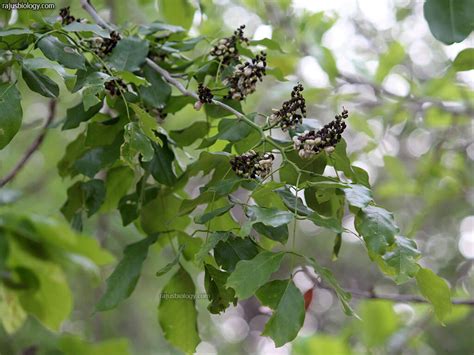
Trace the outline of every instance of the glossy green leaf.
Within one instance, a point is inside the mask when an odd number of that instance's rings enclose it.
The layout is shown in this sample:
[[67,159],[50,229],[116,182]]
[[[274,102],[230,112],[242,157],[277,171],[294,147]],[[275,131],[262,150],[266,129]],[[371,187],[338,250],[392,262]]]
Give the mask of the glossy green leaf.
[[139,126],[137,122],[130,122],[125,127],[124,138],[124,142],[121,148],[121,155],[122,159],[132,167],[136,164],[136,158],[139,153],[140,155],[140,159],[144,161],[144,162],[148,162],[152,160],[154,156],[154,151],[152,143],[149,139],[143,132]]
[[285,53],[281,48],[279,43],[276,41],[269,38],[264,38],[260,40],[254,40],[250,41],[250,45],[255,46],[259,46],[257,45],[264,46],[268,49],[278,51],[282,53]]
[[349,187],[343,189],[347,200],[350,205],[354,207],[362,208],[367,207],[369,203],[373,201],[372,194],[371,190],[364,186],[355,184],[350,184]]
[[138,71],[145,62],[149,49],[149,42],[136,37],[128,37],[120,40],[108,59],[108,63],[117,71],[126,71],[133,72]]
[[388,247],[392,245],[395,241],[395,236],[399,231],[398,227],[395,224],[393,216],[390,212],[380,207],[374,206],[368,206],[359,210],[355,218],[355,227],[357,231],[363,238],[369,250],[377,254],[383,255],[386,251]]
[[205,224],[209,221],[218,216],[220,216],[224,214],[230,210],[234,205],[230,204],[229,205],[215,209],[215,210],[199,215],[194,218],[195,223],[200,224]]
[[431,32],[435,38],[444,43],[449,45],[450,44],[463,41],[474,29],[474,25],[472,21],[472,13],[474,13],[474,3],[469,0],[427,0],[424,5],[424,14],[425,18],[428,23]]
[[128,191],[133,181],[135,173],[128,167],[124,166],[120,166],[110,169],[107,173],[107,175],[105,180],[106,192],[105,198],[101,208],[101,212],[105,212],[110,211],[118,207],[118,204],[120,200]]
[[112,309],[118,306],[123,301],[129,297],[135,288],[141,274],[142,265],[148,254],[148,250],[151,245],[156,242],[159,235],[155,234],[127,246],[124,251],[124,256],[107,280],[107,288],[104,294],[96,305],[96,309],[99,311],[103,311]]
[[288,231],[288,225],[282,225],[277,227],[273,227],[266,225],[262,223],[254,223],[253,226],[254,230],[258,232],[260,234],[272,240],[277,241],[283,244],[287,242],[289,234]]
[[346,291],[341,287],[332,273],[328,268],[322,267],[314,258],[308,257],[304,257],[307,261],[313,268],[316,273],[326,282],[332,287],[339,299],[343,308],[345,314],[351,316],[356,315],[351,307],[349,303],[352,297],[351,294]]
[[457,71],[466,71],[473,70],[474,68],[474,48],[467,48],[458,53],[453,63],[453,68]]
[[253,295],[257,290],[260,287],[267,282],[271,275],[279,269],[282,260],[285,254],[281,252],[275,253],[267,251],[263,251],[251,260],[243,260],[237,263],[235,268],[228,280],[227,285],[235,290],[236,294],[239,299],[245,299]]
[[416,262],[420,256],[420,253],[417,248],[415,241],[401,236],[396,236],[395,239],[394,247],[383,256],[383,259],[389,267],[393,268],[395,272],[395,281],[398,283],[406,282],[417,274],[419,268]]
[[48,59],[55,61],[67,68],[74,69],[85,69],[85,60],[84,56],[80,53],[73,47],[62,42],[57,38],[50,35],[45,37],[38,41],[37,45],[38,47]]
[[218,314],[224,311],[231,303],[235,305],[237,304],[237,300],[235,296],[235,291],[232,289],[225,286],[227,280],[230,274],[219,270],[209,264],[204,264],[205,272],[205,277],[204,281],[205,289],[208,295],[210,302],[208,306],[209,311],[214,314]]
[[10,143],[10,142],[20,129],[22,122],[23,113],[21,105],[21,96],[16,86],[17,85],[6,83],[0,83],[0,112],[2,112],[2,117],[0,121],[0,149],[2,149]]
[[47,76],[36,70],[31,70],[24,66],[22,68],[22,76],[28,86],[31,90],[40,94],[46,97],[53,98],[59,96],[59,88],[57,84]]
[[154,154],[151,160],[148,164],[143,165],[148,168],[151,174],[156,181],[162,184],[169,186],[173,186],[177,182],[177,177],[174,171],[173,167],[173,163],[175,159],[174,153],[169,146],[166,136],[162,135],[158,135],[158,139],[162,142],[162,145],[152,143]]
[[278,227],[287,224],[293,220],[293,214],[287,211],[282,211],[277,209],[271,208],[267,208],[256,206],[249,206],[248,209],[248,214],[252,221],[252,223],[262,223],[265,225],[272,227]]
[[205,242],[202,246],[198,253],[196,254],[195,259],[198,263],[202,262],[204,259],[208,254],[220,241],[224,241],[228,239],[231,235],[231,233],[229,232],[216,232],[211,234],[207,237]]
[[170,271],[173,267],[179,263],[179,260],[182,252],[185,246],[184,244],[180,246],[180,247],[176,253],[174,259],[159,270],[156,272],[156,276],[159,277],[164,275]]
[[181,267],[168,282],[162,290],[160,303],[158,307],[158,319],[164,335],[167,340],[175,347],[186,353],[193,353],[200,341],[197,325],[197,313],[193,296],[195,295],[195,287],[193,281],[188,273]]
[[102,103],[97,103],[99,104],[93,106],[86,110],[82,101],[75,106],[71,108],[67,109],[67,113],[62,129],[64,130],[76,128],[83,122],[87,121],[92,118],[95,114],[99,112],[102,107]]
[[143,70],[145,77],[151,86],[139,86],[139,92],[142,99],[146,104],[156,108],[160,109],[164,108],[167,102],[171,95],[171,87],[154,71],[149,67],[145,66]]
[[303,325],[305,316],[304,299],[301,293],[291,280],[274,280],[264,285],[257,290],[256,295],[262,304],[269,307],[273,310],[273,314],[268,321],[262,334],[271,337],[275,343],[276,347],[280,347],[296,338],[300,329]]
[[35,41],[35,37],[33,32],[29,29],[25,28],[8,28],[10,29],[0,30],[0,49],[15,50],[13,49],[21,50],[26,49],[29,45]]
[[343,229],[340,221],[336,219],[336,218],[323,216],[316,212],[314,212],[309,215],[305,217],[316,225],[321,227],[326,228],[337,233],[341,233]]
[[109,32],[100,27],[99,25],[95,24],[86,23],[78,22],[73,22],[63,27],[63,30],[68,32],[96,34],[97,35],[104,38],[108,38],[110,37]]
[[420,267],[420,268],[416,275],[417,284],[421,293],[432,305],[437,318],[442,322],[450,313],[452,309],[451,296],[449,287],[445,280],[444,280],[429,269]]
[[216,263],[224,269],[230,272],[234,271],[236,265],[239,261],[253,259],[259,252],[258,248],[255,242],[253,242],[251,238],[244,238],[233,236],[219,240],[217,244],[214,244],[214,256]]

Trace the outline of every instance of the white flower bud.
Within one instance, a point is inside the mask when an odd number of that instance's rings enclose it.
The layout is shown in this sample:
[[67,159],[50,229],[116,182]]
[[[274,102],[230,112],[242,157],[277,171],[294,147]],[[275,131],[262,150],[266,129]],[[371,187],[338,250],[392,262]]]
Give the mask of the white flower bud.
[[328,146],[324,148],[325,151],[330,154],[331,153],[335,150],[335,147],[333,146]]

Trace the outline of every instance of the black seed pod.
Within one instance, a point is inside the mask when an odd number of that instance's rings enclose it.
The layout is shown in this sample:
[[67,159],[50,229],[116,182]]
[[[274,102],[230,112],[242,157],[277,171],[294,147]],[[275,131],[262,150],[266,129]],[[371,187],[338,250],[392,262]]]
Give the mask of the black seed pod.
[[246,25],[242,25],[237,29],[231,37],[225,38],[220,39],[216,45],[212,49],[210,53],[211,56],[215,57],[224,64],[229,64],[233,60],[238,59],[239,55],[237,45],[239,43],[243,43],[248,44],[248,38],[244,37],[243,31]]
[[275,156],[271,153],[257,153],[252,150],[239,156],[236,156],[230,160],[231,167],[234,172],[239,176],[246,178],[259,179],[263,179],[271,173],[272,164]]
[[317,131],[312,130],[310,131],[306,131],[301,135],[295,136],[293,137],[294,147],[298,152],[299,156],[304,159],[309,158],[323,150],[329,153],[333,152],[337,143],[341,140],[342,134],[346,127],[346,123],[342,120],[348,118],[348,112],[344,107],[342,113],[335,116],[335,119]]
[[[278,123],[278,124],[284,132],[289,128],[293,128],[302,123],[303,120],[306,116],[306,105],[304,97],[302,96],[302,92],[304,89],[302,85],[298,83],[293,89],[291,93],[291,99],[284,102],[281,109],[276,111],[270,116],[270,120],[274,123]],[[299,109],[300,113],[297,113]]]
[[266,68],[267,64],[266,59],[266,53],[263,51],[250,61],[246,62],[247,63],[237,65],[232,75],[224,80],[224,82],[229,88],[229,93],[223,98],[226,98],[240,101],[245,99],[250,94],[256,90],[256,85],[258,81],[262,81],[264,76],[266,75]]
[[210,89],[202,84],[203,83],[199,83],[198,90],[199,101],[202,103],[212,103],[213,95]]
[[120,79],[116,79],[114,80],[106,81],[104,85],[106,90],[110,93],[111,96],[119,96],[121,95],[121,91],[127,91],[127,85]]

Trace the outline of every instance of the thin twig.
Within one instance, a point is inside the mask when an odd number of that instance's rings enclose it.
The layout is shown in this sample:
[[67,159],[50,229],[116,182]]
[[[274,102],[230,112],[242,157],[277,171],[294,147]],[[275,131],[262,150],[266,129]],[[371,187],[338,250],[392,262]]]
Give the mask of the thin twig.
[[51,100],[49,103],[48,117],[44,126],[40,133],[27,150],[22,158],[10,172],[0,180],[0,187],[4,186],[8,183],[15,178],[15,177],[21,170],[25,165],[34,153],[41,145],[47,133],[48,129],[50,125],[54,119],[56,111],[56,100]]
[[[422,297],[417,295],[399,294],[388,294],[376,293],[373,291],[366,291],[358,289],[352,288],[345,288],[344,290],[352,294],[355,298],[371,299],[375,299],[388,300],[396,302],[419,303],[429,303],[426,299]],[[307,267],[303,267],[303,271],[307,277],[311,279],[314,283],[316,287],[332,291],[333,289],[322,284],[321,280],[316,277],[311,273]],[[463,305],[474,306],[474,299],[452,299],[451,302],[454,305]]]

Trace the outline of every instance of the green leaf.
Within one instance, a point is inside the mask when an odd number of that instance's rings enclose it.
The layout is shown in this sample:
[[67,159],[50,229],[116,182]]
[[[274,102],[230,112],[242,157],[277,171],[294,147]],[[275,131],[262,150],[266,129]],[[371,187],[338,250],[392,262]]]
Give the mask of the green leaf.
[[158,125],[156,119],[154,118],[147,112],[139,106],[137,104],[129,103],[129,107],[131,107],[136,114],[138,118],[138,123],[140,127],[147,137],[152,141],[159,144],[161,146],[163,146],[163,141],[159,138],[158,134]]
[[137,86],[149,86],[150,84],[146,79],[138,76],[128,71],[119,71],[115,73],[119,78],[123,80],[127,83],[133,84]]
[[343,189],[347,200],[350,205],[354,207],[361,208],[367,207],[369,203],[373,201],[372,194],[371,190],[364,186],[355,184],[350,184],[349,187]]
[[304,299],[302,294],[290,279],[286,280],[274,280],[264,285],[257,290],[256,295],[262,304],[271,308],[274,312],[266,324],[262,335],[270,336],[275,343],[276,347],[280,347],[296,338],[300,329],[303,325],[305,316]]
[[2,149],[10,143],[10,142],[20,129],[22,121],[23,113],[21,105],[21,95],[17,88],[14,84],[4,83],[0,83],[0,112],[2,112],[2,117],[0,121],[0,149]]
[[40,94],[46,97],[54,98],[59,95],[59,88],[57,84],[47,76],[36,70],[31,70],[24,66],[22,68],[22,76],[28,86],[31,90]]
[[297,214],[305,216],[310,215],[313,211],[306,206],[303,202],[301,198],[295,196],[287,186],[283,188],[279,188],[275,190],[278,194],[287,208],[292,212],[294,212],[296,207]]
[[11,28],[4,30],[0,30],[0,49],[15,50],[21,50],[26,49],[29,45],[35,41],[35,37],[32,31],[26,28]]
[[84,56],[80,53],[73,47],[65,44],[55,37],[50,35],[42,38],[37,43],[38,47],[49,60],[55,61],[67,68],[74,69],[85,69],[85,60]]
[[288,237],[288,227],[287,225],[283,225],[276,227],[274,227],[268,226],[262,223],[254,223],[253,226],[254,230],[258,232],[260,234],[272,240],[277,241],[283,244],[287,243]]
[[395,239],[394,247],[385,254],[383,258],[387,265],[395,271],[395,281],[398,283],[402,283],[407,281],[418,273],[418,266],[416,262],[420,256],[420,253],[417,249],[416,241],[400,236],[396,236]]
[[174,153],[170,148],[167,139],[165,135],[158,135],[158,139],[162,142],[161,146],[155,143],[152,144],[154,150],[154,154],[152,160],[147,164],[142,164],[148,168],[151,174],[156,181],[162,184],[169,186],[173,186],[176,182],[177,178],[173,169],[173,164],[175,157]]
[[350,350],[350,346],[347,344],[345,339],[337,335],[328,335],[317,333],[309,337],[301,337],[295,341],[294,345],[292,349],[295,355],[302,355],[306,354],[317,355],[326,355],[330,354],[345,355],[351,355],[354,353]]
[[473,70],[474,68],[474,48],[469,48],[462,50],[456,57],[453,63],[453,68],[457,71],[466,71]]
[[121,39],[113,50],[107,61],[116,71],[126,71],[133,72],[138,71],[145,62],[149,49],[149,42],[136,37],[126,37],[128,38]]
[[[223,108],[220,106],[213,104],[206,104],[205,106],[205,110],[207,114],[210,118],[220,118],[229,116],[234,115],[233,113],[228,110]],[[223,100],[218,100],[233,108],[239,112],[243,112],[242,111],[241,103],[238,101],[226,99],[221,99]]]
[[249,135],[253,128],[251,127],[245,122],[241,120],[233,119],[223,119],[219,122],[218,129],[218,134],[214,138],[225,140],[232,142],[237,142],[241,140]]
[[424,14],[425,18],[428,23],[431,32],[436,39],[448,45],[453,43],[462,41],[471,33],[474,28],[474,24],[472,20],[472,13],[474,13],[474,3],[469,0],[426,0],[424,7]]
[[197,325],[197,313],[193,296],[195,295],[195,286],[189,274],[181,267],[168,282],[162,290],[160,303],[158,307],[158,319],[165,337],[172,345],[186,353],[194,353],[196,348],[200,341]]
[[89,217],[99,210],[105,198],[105,186],[103,180],[93,179],[86,182],[78,181],[67,190],[68,199],[61,208],[61,211],[68,221],[72,221],[76,213],[80,212],[84,210],[87,211],[87,216]]
[[314,212],[309,215],[305,217],[316,225],[321,227],[326,228],[337,233],[341,233],[343,229],[340,221],[336,219],[336,218],[323,216],[316,212]]
[[183,251],[185,247],[184,243],[183,245],[181,245],[176,253],[175,257],[171,262],[167,264],[162,268],[156,272],[156,276],[158,277],[162,276],[170,271],[173,267],[179,263],[179,261],[181,254]]
[[248,211],[249,217],[252,219],[252,223],[262,223],[265,225],[272,227],[278,227],[284,225],[286,225],[293,220],[293,214],[287,211],[283,211],[273,208],[267,208],[256,206],[249,206]]
[[164,81],[160,75],[159,75],[148,66],[145,66],[143,70],[145,77],[152,86],[141,86],[138,88],[140,96],[145,103],[155,108],[161,109],[164,108],[167,102],[171,95],[171,87]]
[[81,340],[79,337],[70,335],[63,335],[59,340],[59,348],[64,354],[87,355],[101,355],[105,354],[124,355],[130,355],[129,343],[127,339],[110,339],[95,343],[91,343]]
[[265,46],[267,49],[272,50],[278,51],[282,53],[285,53],[281,48],[279,43],[276,41],[269,38],[264,38],[260,40],[254,40],[250,41],[250,45],[252,46],[256,46],[260,45],[261,46]]
[[224,311],[228,307],[230,303],[237,304],[237,299],[235,296],[235,292],[232,288],[227,288],[225,285],[230,274],[219,270],[209,264],[204,264],[205,272],[205,280],[204,278],[205,289],[211,302],[208,306],[209,313],[218,314]]
[[234,271],[237,263],[242,260],[248,260],[254,258],[259,252],[257,245],[253,242],[251,238],[242,238],[234,236],[229,237],[218,241],[218,242],[214,247],[214,256],[216,263],[224,269],[230,272]]
[[192,125],[181,130],[175,131],[174,130],[169,132],[169,135],[172,140],[176,142],[177,145],[181,147],[188,146],[194,143],[198,139],[205,137],[209,130],[209,124],[206,122],[200,121],[192,124]]
[[340,233],[339,232],[336,236],[333,248],[332,257],[332,261],[336,261],[338,259],[340,250],[342,245],[342,234]]
[[73,307],[72,293],[68,285],[67,280],[60,266],[48,260],[41,259],[30,253],[30,251],[17,241],[12,239],[9,244],[10,250],[8,262],[8,266],[12,269],[16,267],[22,267],[33,270],[38,282],[38,288],[32,288],[23,290],[18,295],[21,306],[25,312],[35,316],[43,325],[52,330],[59,331],[61,324],[69,315]]
[[421,293],[433,306],[437,318],[442,322],[450,313],[452,309],[450,290],[448,284],[444,280],[429,269],[420,267],[420,268],[416,275],[416,280]]
[[108,170],[105,182],[106,190],[106,194],[104,202],[101,208],[101,212],[108,212],[118,207],[118,204],[120,200],[128,191],[133,181],[135,175],[133,170],[128,167],[124,166],[119,166]]
[[145,162],[151,161],[154,157],[154,151],[152,143],[149,139],[143,132],[139,126],[137,122],[130,122],[123,128],[125,129],[124,136],[124,142],[120,149],[122,158],[130,167],[134,167],[136,163],[135,158],[137,154],[141,154],[141,159]]
[[329,269],[321,266],[314,258],[309,257],[305,257],[308,263],[313,267],[315,272],[326,282],[333,288],[340,301],[343,308],[345,314],[350,316],[354,315],[357,316],[352,309],[349,303],[352,297],[350,293],[346,292],[339,284]]
[[182,201],[182,199],[169,190],[161,189],[155,199],[144,205],[140,211],[142,229],[148,234],[151,234],[157,232],[162,232],[172,230],[184,230],[191,220],[188,215],[178,217],[178,211]]
[[2,314],[1,323],[6,333],[10,335],[17,331],[24,323],[27,318],[27,315],[23,309],[19,300],[18,296],[16,292],[0,284],[0,314]]
[[405,51],[403,47],[400,43],[396,42],[392,42],[386,52],[380,56],[379,60],[379,64],[375,76],[375,80],[377,83],[381,83],[394,66],[398,65],[404,60],[405,56]]
[[195,223],[200,224],[205,224],[209,221],[215,217],[220,216],[224,214],[230,210],[234,205],[233,204],[229,204],[229,205],[216,209],[210,212],[205,213],[201,215],[196,216],[194,219]]
[[158,0],[158,4],[160,13],[169,24],[182,26],[184,29],[188,29],[191,27],[194,15],[195,10],[190,1],[188,0]]
[[220,241],[224,241],[228,239],[232,234],[229,232],[217,232],[213,233],[208,237],[195,257],[196,262],[199,263],[203,261],[204,259],[208,254]]
[[382,300],[368,300],[361,303],[359,307],[359,312],[362,322],[358,322],[357,328],[361,333],[363,342],[369,349],[378,346],[383,346],[398,329],[399,327],[399,320],[397,315],[394,310],[393,302]]
[[158,235],[154,234],[144,239],[129,245],[125,248],[123,258],[112,273],[107,280],[107,288],[104,294],[96,305],[96,309],[99,311],[103,311],[113,309],[121,302],[129,297],[134,290],[140,276],[143,263],[147,256],[149,247],[156,242]]
[[83,122],[87,121],[93,117],[93,116],[99,112],[102,107],[102,103],[96,104],[98,105],[93,106],[86,110],[82,101],[73,107],[68,109],[64,123],[61,130],[66,130],[76,128]]
[[335,59],[332,53],[328,48],[323,46],[316,48],[316,57],[323,70],[326,72],[331,82],[333,83],[339,73],[336,63]]
[[387,248],[395,242],[395,236],[399,231],[398,227],[395,224],[393,216],[390,212],[380,207],[374,206],[367,206],[367,207],[360,209],[355,218],[355,227],[358,233],[363,237],[368,249],[376,254],[384,255],[387,249]]
[[243,260],[237,263],[234,271],[228,279],[227,285],[235,290],[236,294],[239,299],[245,299],[253,295],[257,289],[267,282],[271,275],[279,269],[282,260],[285,254],[282,252],[274,253],[267,251],[263,251],[251,260]]

